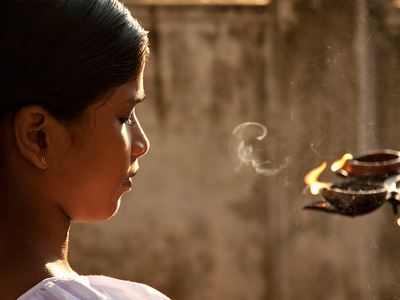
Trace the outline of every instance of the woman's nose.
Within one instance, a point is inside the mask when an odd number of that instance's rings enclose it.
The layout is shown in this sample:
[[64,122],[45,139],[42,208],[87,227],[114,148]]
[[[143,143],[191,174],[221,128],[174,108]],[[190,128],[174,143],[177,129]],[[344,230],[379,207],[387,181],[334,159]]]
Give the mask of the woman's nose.
[[137,124],[132,137],[132,144],[131,148],[132,154],[133,157],[138,158],[146,154],[149,149],[150,145],[150,143],[145,133],[139,124]]

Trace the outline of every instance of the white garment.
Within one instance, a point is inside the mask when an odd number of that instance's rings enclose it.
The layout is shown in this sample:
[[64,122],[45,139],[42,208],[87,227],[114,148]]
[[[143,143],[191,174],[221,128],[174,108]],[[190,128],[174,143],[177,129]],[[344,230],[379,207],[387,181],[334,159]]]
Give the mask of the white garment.
[[171,300],[156,290],[146,285],[112,278],[103,276],[80,276],[75,278],[49,278],[44,280],[22,295],[16,300],[103,300]]

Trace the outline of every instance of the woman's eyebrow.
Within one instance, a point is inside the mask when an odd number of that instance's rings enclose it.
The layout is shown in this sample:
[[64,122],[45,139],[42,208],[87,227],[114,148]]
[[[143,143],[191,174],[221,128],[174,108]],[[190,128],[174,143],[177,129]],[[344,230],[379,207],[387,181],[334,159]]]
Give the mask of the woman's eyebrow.
[[142,102],[145,100],[146,96],[145,94],[138,94],[132,97],[127,98],[126,101],[127,102],[131,103],[133,102],[134,104]]

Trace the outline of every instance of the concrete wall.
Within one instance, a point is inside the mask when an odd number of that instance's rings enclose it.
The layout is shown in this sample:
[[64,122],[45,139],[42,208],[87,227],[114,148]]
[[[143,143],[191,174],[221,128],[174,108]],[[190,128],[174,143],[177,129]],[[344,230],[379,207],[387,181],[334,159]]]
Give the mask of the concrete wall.
[[[369,215],[353,218],[330,215],[302,210],[302,206],[320,198],[305,191],[303,176],[324,161],[331,162],[346,152],[358,153],[373,148],[400,148],[398,117],[400,112],[399,55],[395,31],[384,21],[395,12],[386,10],[391,1],[342,1],[280,0],[265,6],[130,6],[133,13],[150,32],[152,55],[146,73],[145,86],[148,98],[136,111],[151,142],[150,152],[140,161],[141,169],[135,178],[133,191],[125,196],[119,213],[108,221],[91,224],[74,224],[71,235],[71,263],[82,274],[97,273],[146,283],[159,289],[175,300],[336,299],[395,299],[399,297],[400,231],[390,207],[386,206]],[[256,127],[246,128],[244,141],[260,164],[258,172],[248,164],[240,166],[235,155],[240,142],[231,132],[237,125],[249,121],[259,122],[268,128],[268,134],[262,142],[254,138],[260,133]],[[327,171],[322,176],[325,181],[338,180]],[[280,168],[280,172],[270,177],[266,171]]]

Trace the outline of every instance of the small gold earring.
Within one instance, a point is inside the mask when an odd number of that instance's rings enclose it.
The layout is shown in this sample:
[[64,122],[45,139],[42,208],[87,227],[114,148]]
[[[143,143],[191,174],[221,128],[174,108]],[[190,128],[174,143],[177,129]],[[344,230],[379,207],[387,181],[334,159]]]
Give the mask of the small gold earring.
[[45,165],[47,162],[47,158],[44,156],[43,157],[42,155],[41,160]]

